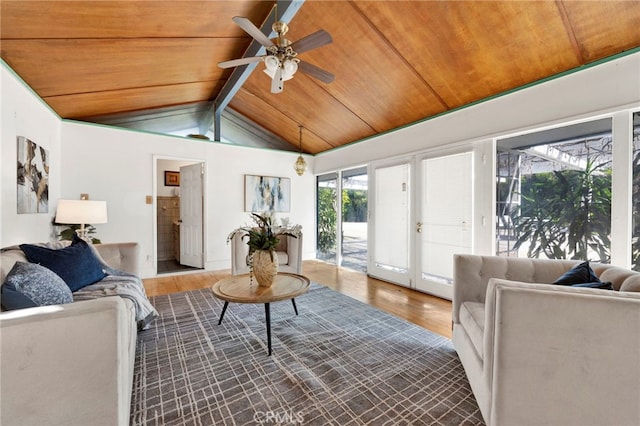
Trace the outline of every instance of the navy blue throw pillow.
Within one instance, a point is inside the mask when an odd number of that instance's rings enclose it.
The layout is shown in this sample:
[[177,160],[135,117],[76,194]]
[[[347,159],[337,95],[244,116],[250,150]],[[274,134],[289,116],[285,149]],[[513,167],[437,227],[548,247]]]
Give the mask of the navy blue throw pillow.
[[589,261],[585,261],[575,266],[560,277],[552,284],[565,285],[570,285],[588,283],[600,282],[599,278],[589,266]]
[[51,270],[61,277],[73,292],[103,279],[106,275],[102,268],[101,263],[94,254],[91,248],[85,241],[78,239],[74,239],[73,244],[67,247],[60,249],[52,249],[35,245],[25,244],[19,245],[30,262],[39,264]]

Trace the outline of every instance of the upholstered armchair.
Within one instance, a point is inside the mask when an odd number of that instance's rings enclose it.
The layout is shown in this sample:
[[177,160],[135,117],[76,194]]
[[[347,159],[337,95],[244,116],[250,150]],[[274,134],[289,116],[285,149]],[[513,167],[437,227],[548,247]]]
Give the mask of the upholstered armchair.
[[[298,237],[289,236],[280,234],[278,237],[280,241],[276,248],[276,252],[278,256],[279,266],[278,268],[279,272],[286,272],[300,274],[302,273],[302,242],[303,236],[301,232]],[[237,232],[230,238],[232,270],[232,275],[237,275],[249,273],[250,269],[248,265],[248,255],[249,249],[247,243],[241,238],[245,233]]]
[[454,255],[454,273],[452,313],[453,325],[453,344],[465,369],[470,385],[486,423],[491,426],[595,425],[640,426],[640,272],[612,265],[590,264],[598,280],[611,283],[613,290],[550,284],[582,261],[467,255]]

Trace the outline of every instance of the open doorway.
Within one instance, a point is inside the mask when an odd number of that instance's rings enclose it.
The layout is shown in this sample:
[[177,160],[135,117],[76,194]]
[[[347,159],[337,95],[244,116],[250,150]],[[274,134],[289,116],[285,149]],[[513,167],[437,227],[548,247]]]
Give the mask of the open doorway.
[[[363,272],[367,272],[368,234],[368,176],[366,167],[353,169],[317,176],[317,199],[317,244],[316,257],[323,261]],[[340,193],[341,197],[336,196]]]
[[203,175],[204,163],[200,161],[168,158],[156,158],[156,165],[156,265],[158,274],[182,272],[203,269],[204,264],[203,229],[204,216],[203,209]]

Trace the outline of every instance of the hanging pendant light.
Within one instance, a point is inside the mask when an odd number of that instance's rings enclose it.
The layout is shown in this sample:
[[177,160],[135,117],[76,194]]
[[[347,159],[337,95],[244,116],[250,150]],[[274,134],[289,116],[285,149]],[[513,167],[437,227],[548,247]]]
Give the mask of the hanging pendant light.
[[294,169],[299,176],[303,175],[307,168],[307,166],[306,162],[302,156],[302,131],[303,127],[301,124],[299,127],[300,150],[300,154],[297,159],[294,165]]

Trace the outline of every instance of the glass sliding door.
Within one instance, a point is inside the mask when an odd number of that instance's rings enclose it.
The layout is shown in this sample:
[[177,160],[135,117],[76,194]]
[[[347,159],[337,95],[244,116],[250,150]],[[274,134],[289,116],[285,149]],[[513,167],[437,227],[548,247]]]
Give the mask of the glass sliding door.
[[356,169],[341,171],[342,203],[341,228],[341,266],[365,272],[367,271],[367,247],[368,197],[368,176],[366,167]]
[[412,279],[411,258],[412,224],[411,183],[411,167],[409,161],[390,165],[372,166],[371,199],[371,208],[370,239],[373,249],[369,260],[368,273],[373,276],[396,283],[407,286],[411,284]]
[[317,225],[316,236],[317,245],[316,250],[316,258],[332,263],[337,263],[337,234],[338,230],[337,213],[338,206],[337,191],[338,178],[336,173],[332,173],[323,175],[317,177],[317,216],[316,221]]
[[430,158],[425,158],[420,161],[418,185],[418,206],[417,238],[415,246],[418,269],[415,288],[450,300],[452,296],[453,270],[453,258],[455,254],[472,253],[473,240],[473,154],[468,152],[453,155]]

